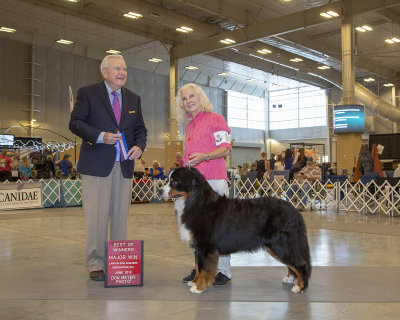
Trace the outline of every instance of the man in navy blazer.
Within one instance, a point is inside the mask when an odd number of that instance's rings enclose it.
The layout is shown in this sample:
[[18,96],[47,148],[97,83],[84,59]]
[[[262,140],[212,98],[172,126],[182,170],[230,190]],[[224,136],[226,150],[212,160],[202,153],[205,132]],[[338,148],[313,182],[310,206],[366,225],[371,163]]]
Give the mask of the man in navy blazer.
[[[127,67],[122,55],[109,55],[104,58],[100,67],[104,81],[100,83],[83,87],[78,90],[76,103],[72,112],[69,127],[72,132],[83,139],[77,169],[82,177],[82,187],[83,205],[86,221],[87,238],[86,247],[86,264],[91,280],[100,281],[104,280],[105,246],[109,228],[110,232],[110,240],[125,240],[130,203],[134,168],[134,159],[140,158],[146,145],[147,132],[142,114],[140,97],[124,87],[127,76]],[[124,147],[120,143],[122,139],[122,132],[126,141],[126,158],[122,157]]]

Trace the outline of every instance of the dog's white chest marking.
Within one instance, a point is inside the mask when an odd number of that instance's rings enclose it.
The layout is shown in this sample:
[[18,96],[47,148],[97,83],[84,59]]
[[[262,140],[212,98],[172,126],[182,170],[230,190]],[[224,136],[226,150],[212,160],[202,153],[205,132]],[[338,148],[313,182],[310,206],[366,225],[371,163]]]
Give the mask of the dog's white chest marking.
[[181,239],[185,243],[189,244],[190,240],[190,233],[188,229],[182,223],[181,218],[183,214],[184,210],[185,204],[183,197],[182,197],[180,198],[179,198],[175,201],[174,206],[177,218],[177,221],[179,228]]

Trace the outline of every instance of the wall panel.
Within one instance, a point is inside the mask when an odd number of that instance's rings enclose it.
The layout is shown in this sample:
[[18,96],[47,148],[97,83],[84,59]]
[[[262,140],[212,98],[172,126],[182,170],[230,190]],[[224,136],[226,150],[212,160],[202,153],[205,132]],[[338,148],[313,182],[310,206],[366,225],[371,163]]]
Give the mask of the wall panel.
[[[30,103],[30,94],[29,96],[31,81],[26,78],[30,78],[31,58],[31,51],[29,46],[24,44],[6,39],[0,39],[0,127],[3,134],[10,126],[28,125],[30,120],[30,113],[20,109],[29,109]],[[20,127],[15,129],[9,130],[9,134],[14,134],[18,136],[29,134],[29,129]]]
[[[34,108],[40,110],[40,113],[35,113],[36,125],[41,128],[34,131],[35,135],[46,140],[63,142],[64,140],[60,135],[73,140],[74,136],[69,130],[68,126],[70,114],[69,97],[69,86],[71,86],[75,101],[77,92],[80,87],[102,81],[99,65],[101,61],[74,55],[70,53],[58,51],[50,48],[33,47],[34,58],[37,65],[34,69],[34,77],[40,80],[35,82],[35,93],[40,95],[34,99]],[[30,96],[29,96],[31,81],[23,78],[31,78],[31,64],[25,62],[31,62],[31,46],[6,39],[0,39],[0,128],[7,128],[18,123],[29,124],[29,112],[24,112],[19,109],[29,109],[30,103]],[[168,77],[150,72],[134,69],[129,67],[126,87],[141,96],[144,119],[149,132],[148,147],[158,147],[164,145],[165,133],[170,131],[168,126],[169,102]],[[21,128],[22,129],[10,129],[10,133],[22,136],[29,136],[29,130]]]

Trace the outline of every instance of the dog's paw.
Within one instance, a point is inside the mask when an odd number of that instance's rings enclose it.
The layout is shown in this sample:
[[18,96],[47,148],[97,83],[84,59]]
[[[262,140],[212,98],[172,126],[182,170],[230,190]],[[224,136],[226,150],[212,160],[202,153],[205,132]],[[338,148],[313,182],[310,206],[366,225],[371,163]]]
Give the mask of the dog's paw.
[[195,294],[199,294],[207,290],[198,290],[196,285],[195,285],[191,287],[190,288],[190,292]]
[[294,293],[298,294],[303,292],[299,286],[297,285],[296,285],[292,287],[291,292]]
[[295,282],[295,277],[293,276],[287,276],[283,278],[282,281],[283,283],[287,284],[291,284]]
[[192,281],[188,281],[190,282],[187,282],[188,287],[191,287],[196,286],[196,283]]

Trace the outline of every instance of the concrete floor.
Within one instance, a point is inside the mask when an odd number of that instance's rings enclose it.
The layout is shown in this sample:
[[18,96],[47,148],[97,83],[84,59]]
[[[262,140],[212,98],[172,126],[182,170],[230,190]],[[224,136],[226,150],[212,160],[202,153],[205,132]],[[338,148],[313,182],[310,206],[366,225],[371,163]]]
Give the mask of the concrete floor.
[[289,285],[282,284],[281,279],[286,273],[286,268],[262,252],[251,254],[236,254],[232,256],[233,274],[232,284],[228,287],[212,288],[200,295],[191,294],[181,280],[193,267],[192,251],[180,242],[171,203],[161,204],[132,204],[128,228],[128,239],[144,240],[144,287],[104,288],[103,282],[91,282],[84,266],[85,224],[82,207],[8,211],[0,211],[0,320],[15,319],[172,319],[178,320],[203,319],[351,319],[355,320],[380,319],[400,319],[400,217],[393,217],[348,213],[304,212],[312,255],[313,269],[310,286],[306,293],[300,295],[292,294]]

